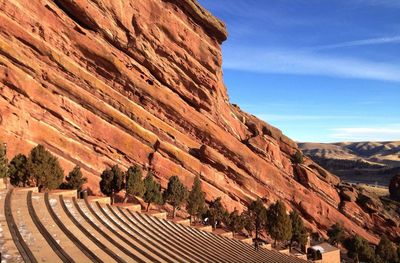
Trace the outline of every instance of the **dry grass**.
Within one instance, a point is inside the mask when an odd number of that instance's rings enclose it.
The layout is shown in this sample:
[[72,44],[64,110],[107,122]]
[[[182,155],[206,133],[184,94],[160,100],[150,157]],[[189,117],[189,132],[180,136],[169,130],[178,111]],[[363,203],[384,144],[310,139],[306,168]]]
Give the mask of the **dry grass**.
[[380,197],[387,196],[389,196],[389,189],[387,187],[377,186],[365,184],[359,184],[360,187],[374,193]]

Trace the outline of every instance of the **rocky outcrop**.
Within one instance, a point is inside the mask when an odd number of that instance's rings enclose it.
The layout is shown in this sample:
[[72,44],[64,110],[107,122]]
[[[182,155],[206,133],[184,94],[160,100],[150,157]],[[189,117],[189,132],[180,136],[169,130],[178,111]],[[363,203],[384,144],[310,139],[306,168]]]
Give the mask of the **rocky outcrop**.
[[[357,221],[340,212],[339,179],[308,159],[299,167],[292,165],[291,157],[298,149],[296,144],[277,129],[240,110],[239,106],[231,105],[222,78],[222,60],[220,44],[227,38],[225,26],[193,0],[151,0],[143,1],[121,0],[40,0],[34,1],[19,0],[0,2],[0,140],[7,142],[10,157],[19,152],[26,153],[36,144],[41,143],[58,156],[66,172],[79,163],[89,180],[88,188],[98,193],[99,173],[107,166],[117,163],[125,168],[134,163],[153,170],[164,187],[170,175],[178,175],[187,186],[191,185],[195,176],[200,174],[208,201],[220,195],[229,209],[240,209],[252,199],[260,196],[267,204],[281,198],[289,206],[300,211],[311,229],[323,232],[335,222],[341,221],[348,230],[358,233],[373,242],[377,242],[377,236],[373,234],[374,224],[367,230]],[[379,225],[385,230],[384,222]]]

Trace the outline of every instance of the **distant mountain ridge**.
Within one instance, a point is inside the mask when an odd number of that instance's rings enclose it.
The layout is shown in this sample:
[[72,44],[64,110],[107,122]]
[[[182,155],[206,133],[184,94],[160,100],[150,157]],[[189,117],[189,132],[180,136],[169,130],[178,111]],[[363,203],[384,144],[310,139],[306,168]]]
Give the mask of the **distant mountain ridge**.
[[363,182],[372,184],[377,183],[381,185],[387,185],[393,175],[400,172],[400,141],[391,141],[389,142],[363,142],[323,143],[299,143],[299,148],[307,155],[322,166],[332,172],[340,176],[342,179],[353,182]]

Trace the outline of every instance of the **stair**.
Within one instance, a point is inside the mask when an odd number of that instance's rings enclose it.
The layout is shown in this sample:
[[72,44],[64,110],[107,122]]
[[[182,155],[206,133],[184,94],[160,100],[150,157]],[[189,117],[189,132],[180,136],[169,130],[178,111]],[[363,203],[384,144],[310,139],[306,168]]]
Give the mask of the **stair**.
[[81,200],[76,198],[76,192],[69,191],[59,191],[48,194],[37,193],[37,189],[16,189],[8,192],[0,190],[0,247],[3,261],[10,262],[217,262],[307,262],[300,259],[274,251],[263,249],[255,251],[253,245],[231,238],[231,232],[212,233],[211,227],[203,227],[206,231],[192,227],[185,226],[189,220],[174,223],[166,219],[166,212],[151,215],[138,212],[136,206],[111,205],[104,199]]

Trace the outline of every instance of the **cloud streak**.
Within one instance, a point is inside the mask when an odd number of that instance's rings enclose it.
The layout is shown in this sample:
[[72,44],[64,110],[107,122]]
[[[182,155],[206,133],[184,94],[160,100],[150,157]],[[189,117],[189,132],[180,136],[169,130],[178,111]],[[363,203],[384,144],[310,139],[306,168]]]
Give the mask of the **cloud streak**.
[[400,36],[394,36],[392,37],[388,37],[374,38],[361,40],[351,41],[335,44],[318,46],[312,49],[316,50],[322,50],[333,49],[350,47],[365,46],[374,45],[389,44],[400,43]]
[[286,74],[307,75],[320,75],[334,77],[364,79],[385,81],[400,82],[400,65],[376,62],[349,57],[333,56],[323,55],[313,52],[290,50],[285,50],[265,48],[235,47],[229,46],[224,51],[224,68],[227,69],[253,72],[264,73]]

